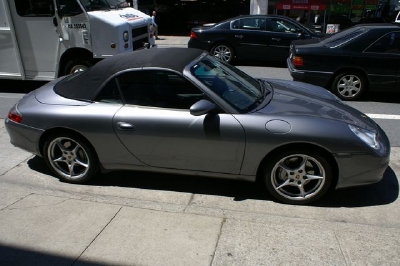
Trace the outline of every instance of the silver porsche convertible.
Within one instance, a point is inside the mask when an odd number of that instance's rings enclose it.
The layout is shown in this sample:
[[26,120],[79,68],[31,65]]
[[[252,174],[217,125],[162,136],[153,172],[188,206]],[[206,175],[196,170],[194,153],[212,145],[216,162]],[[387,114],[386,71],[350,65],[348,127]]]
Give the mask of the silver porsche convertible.
[[248,181],[262,180],[269,193],[279,201],[292,204],[307,204],[320,198],[332,189],[368,184],[380,181],[388,165],[390,154],[390,144],[385,132],[372,120],[364,114],[345,104],[325,89],[298,82],[269,79],[255,79],[226,63],[219,61],[202,50],[183,48],[160,48],[139,51],[106,59],[98,63],[88,70],[57,79],[26,95],[11,109],[5,122],[12,144],[44,158],[49,168],[60,180],[73,183],[82,183],[102,172],[117,170],[140,170],[243,180]]

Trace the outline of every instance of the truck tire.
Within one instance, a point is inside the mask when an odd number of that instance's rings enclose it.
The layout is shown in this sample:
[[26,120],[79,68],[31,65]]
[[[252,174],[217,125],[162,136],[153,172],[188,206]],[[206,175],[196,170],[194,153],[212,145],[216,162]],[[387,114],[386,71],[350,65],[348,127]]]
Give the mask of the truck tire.
[[63,75],[68,75],[76,72],[83,71],[84,71],[93,65],[93,63],[91,60],[83,58],[79,59],[72,59],[66,63],[63,73]]

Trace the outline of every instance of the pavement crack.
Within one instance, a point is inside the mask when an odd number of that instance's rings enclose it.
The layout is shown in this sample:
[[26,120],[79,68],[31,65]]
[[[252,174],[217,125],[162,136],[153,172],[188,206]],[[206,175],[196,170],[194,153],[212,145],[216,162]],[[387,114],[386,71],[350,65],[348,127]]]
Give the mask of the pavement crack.
[[335,231],[333,231],[333,233],[337,241],[339,246],[340,252],[342,254],[345,264],[345,265],[349,265],[347,262],[346,258],[343,251],[339,240]]
[[85,248],[77,258],[71,265],[71,266],[76,264],[78,261],[86,251],[99,236],[108,226],[115,218],[119,213],[123,207],[121,206],[115,214],[110,220],[100,231],[93,239]]
[[194,198],[195,194],[193,193],[192,193],[190,198],[183,211],[185,213],[188,206],[190,206]]
[[217,250],[218,246],[222,233],[223,227],[226,222],[226,218],[223,218],[221,222],[220,228],[217,239],[215,246],[214,251],[212,255],[212,260],[211,258],[210,266],[212,266],[214,262],[215,257]]
[[9,208],[12,206],[23,200],[28,197],[34,194],[35,193],[31,193],[23,197],[9,205],[1,209],[1,211],[7,209],[12,209],[10,210],[14,209],[18,209],[16,208]]

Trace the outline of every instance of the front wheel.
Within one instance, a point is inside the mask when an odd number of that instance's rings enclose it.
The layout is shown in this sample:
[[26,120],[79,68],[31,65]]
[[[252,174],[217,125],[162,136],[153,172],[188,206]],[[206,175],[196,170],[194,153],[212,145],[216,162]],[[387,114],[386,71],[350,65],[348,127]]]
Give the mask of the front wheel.
[[46,163],[50,169],[60,180],[71,183],[82,183],[88,180],[96,174],[98,169],[98,161],[94,151],[83,139],[73,134],[62,134],[52,137],[47,140],[44,147],[44,156]]
[[221,60],[229,63],[233,61],[234,55],[233,47],[232,49],[229,45],[223,44],[216,44],[211,50],[211,54],[215,57]]
[[335,77],[332,86],[332,92],[336,95],[343,100],[357,100],[365,93],[367,84],[366,80],[362,74],[357,72],[343,72]]
[[264,175],[265,184],[269,192],[273,197],[282,202],[292,204],[307,204],[315,201],[320,198],[328,191],[332,181],[333,173],[332,169],[328,161],[322,156],[315,152],[304,150],[289,150],[278,154],[266,164]]

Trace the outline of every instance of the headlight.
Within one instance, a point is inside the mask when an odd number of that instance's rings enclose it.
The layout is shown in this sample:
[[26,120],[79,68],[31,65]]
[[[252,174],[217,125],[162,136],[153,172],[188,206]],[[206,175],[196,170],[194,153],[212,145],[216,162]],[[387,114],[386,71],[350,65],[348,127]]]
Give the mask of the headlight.
[[127,31],[126,30],[123,34],[123,39],[126,43],[129,39],[129,35]]
[[376,138],[377,138],[377,136],[376,132],[374,132],[364,129],[351,125],[349,125],[349,127],[353,133],[369,146],[374,149],[379,149],[379,143]]

